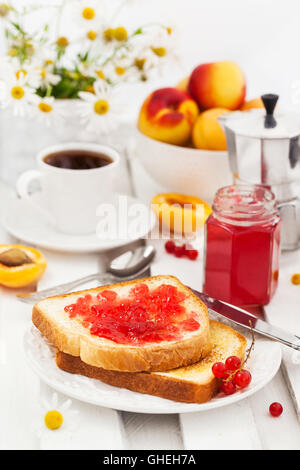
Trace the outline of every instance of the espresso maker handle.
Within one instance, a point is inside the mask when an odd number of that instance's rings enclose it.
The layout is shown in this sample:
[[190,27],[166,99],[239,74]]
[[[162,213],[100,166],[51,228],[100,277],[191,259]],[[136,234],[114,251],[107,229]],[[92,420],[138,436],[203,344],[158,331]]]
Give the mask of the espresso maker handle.
[[294,250],[300,247],[300,222],[299,218],[300,210],[300,201],[299,197],[294,199],[289,201],[282,202],[277,204],[278,209],[281,220],[281,244],[284,249],[289,250]]

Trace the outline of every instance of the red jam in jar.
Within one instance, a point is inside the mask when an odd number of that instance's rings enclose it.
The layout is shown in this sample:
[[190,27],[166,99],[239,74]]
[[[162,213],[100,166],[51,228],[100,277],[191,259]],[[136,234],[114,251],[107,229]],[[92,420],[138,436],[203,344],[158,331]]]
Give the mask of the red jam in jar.
[[210,296],[238,306],[256,306],[268,304],[275,291],[278,281],[278,269],[280,246],[280,220],[277,210],[274,194],[264,186],[258,185],[235,185],[222,188],[217,192],[213,205],[213,211],[206,223],[205,232],[205,267],[203,291]]
[[199,329],[199,320],[196,313],[186,310],[184,303],[187,296],[175,287],[169,284],[163,284],[151,290],[143,283],[130,289],[126,296],[119,295],[115,292],[110,290],[104,290],[93,296],[89,294],[78,298],[76,303],[66,306],[64,310],[71,318],[75,318],[94,335],[122,344],[142,345],[148,343],[178,340],[182,338],[184,333],[191,332]]

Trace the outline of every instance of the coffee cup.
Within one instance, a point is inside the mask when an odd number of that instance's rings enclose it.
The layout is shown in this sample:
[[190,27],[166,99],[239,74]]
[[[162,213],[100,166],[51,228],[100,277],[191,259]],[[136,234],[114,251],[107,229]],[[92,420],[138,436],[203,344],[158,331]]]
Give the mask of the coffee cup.
[[[116,175],[120,160],[118,152],[111,147],[90,143],[65,143],[48,147],[39,152],[37,156],[37,169],[29,170],[23,173],[17,181],[17,192],[20,197],[26,200],[39,215],[61,232],[69,234],[86,234],[95,232],[97,223],[96,211],[101,203],[109,203],[113,198],[113,194],[116,189]],[[40,183],[42,192],[37,196],[29,191],[31,183],[37,179]]]

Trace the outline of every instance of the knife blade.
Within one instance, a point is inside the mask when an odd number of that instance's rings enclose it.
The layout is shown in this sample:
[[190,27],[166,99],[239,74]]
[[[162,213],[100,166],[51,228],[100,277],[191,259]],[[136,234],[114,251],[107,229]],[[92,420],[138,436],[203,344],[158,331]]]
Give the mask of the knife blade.
[[192,290],[205,304],[211,311],[225,318],[235,324],[252,330],[262,335],[284,344],[300,352],[300,337],[299,337],[280,328],[274,326],[256,317],[245,310],[210,297],[210,296],[192,289]]

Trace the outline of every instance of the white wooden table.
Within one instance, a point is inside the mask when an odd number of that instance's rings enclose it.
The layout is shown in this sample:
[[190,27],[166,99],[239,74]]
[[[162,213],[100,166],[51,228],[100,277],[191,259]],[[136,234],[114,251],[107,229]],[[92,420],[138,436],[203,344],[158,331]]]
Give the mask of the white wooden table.
[[[49,399],[54,392],[39,380],[26,363],[21,347],[24,331],[30,323],[31,315],[31,307],[16,300],[15,293],[1,287],[0,294],[0,375],[1,379],[0,396],[0,449],[103,449],[107,450],[122,449],[300,449],[300,426],[291,396],[281,370],[265,388],[251,397],[233,405],[207,412],[179,415],[148,415],[123,412],[97,407],[74,400],[71,407],[79,412],[79,426],[68,439],[61,437],[59,431],[49,432],[46,437],[39,438],[31,425],[38,418],[36,405],[42,397]],[[65,255],[43,250],[48,260],[48,268],[38,287],[49,286],[93,272],[98,268],[104,270],[108,255]],[[175,274],[186,284],[199,289],[201,285],[202,257],[195,262],[171,257],[164,253],[162,241],[154,241],[158,254],[152,268],[151,274]],[[160,188],[147,176],[137,162],[133,162],[133,180],[135,193],[144,201],[148,201]],[[268,415],[268,407],[273,400],[283,403],[284,414],[276,420]],[[7,191],[0,187],[0,211],[8,201]],[[0,243],[13,241],[0,227]],[[60,401],[67,398],[59,394]],[[129,191],[128,180],[127,187],[122,189]]]

